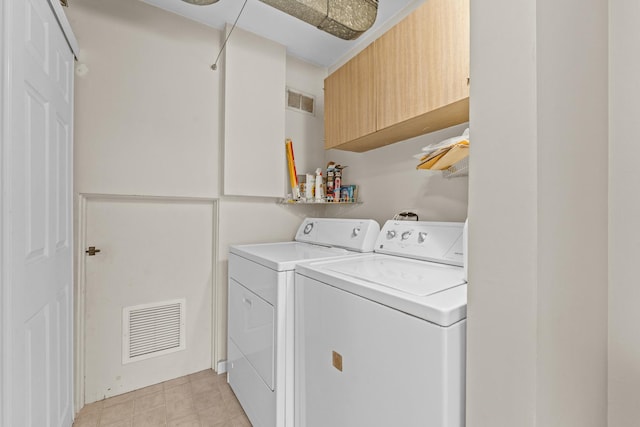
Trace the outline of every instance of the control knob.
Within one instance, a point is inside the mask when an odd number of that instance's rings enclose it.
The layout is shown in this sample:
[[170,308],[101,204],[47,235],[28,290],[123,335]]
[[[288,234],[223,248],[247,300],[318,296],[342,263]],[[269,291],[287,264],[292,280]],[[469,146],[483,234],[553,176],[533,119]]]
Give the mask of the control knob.
[[304,227],[303,232],[306,236],[307,235],[312,231],[314,225],[313,223],[309,223]]
[[387,232],[387,239],[393,239],[396,235],[397,234],[395,230],[390,230],[388,231]]

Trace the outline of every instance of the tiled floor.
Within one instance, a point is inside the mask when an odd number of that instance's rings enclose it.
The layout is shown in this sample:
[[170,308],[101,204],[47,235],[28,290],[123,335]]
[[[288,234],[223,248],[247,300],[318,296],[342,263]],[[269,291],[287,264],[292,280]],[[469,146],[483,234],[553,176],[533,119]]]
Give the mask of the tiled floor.
[[158,426],[179,427],[252,427],[230,387],[226,382],[226,375],[217,375],[212,369],[200,372],[110,398],[87,405],[80,411],[72,427],[154,427]]

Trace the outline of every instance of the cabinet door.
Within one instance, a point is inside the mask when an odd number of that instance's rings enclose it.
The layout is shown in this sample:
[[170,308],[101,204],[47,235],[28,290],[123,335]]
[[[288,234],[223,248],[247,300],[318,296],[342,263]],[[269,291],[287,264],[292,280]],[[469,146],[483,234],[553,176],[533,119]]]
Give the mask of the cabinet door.
[[376,98],[374,90],[374,50],[372,44],[325,79],[325,148],[328,149],[358,138],[376,131]]
[[286,48],[277,43],[236,27],[225,48],[224,147],[224,195],[243,196],[283,197],[285,192],[285,110]]
[[469,0],[429,0],[410,15],[378,39],[375,44],[377,62],[376,87],[378,101],[377,124],[379,130],[424,114],[468,97],[469,55]]

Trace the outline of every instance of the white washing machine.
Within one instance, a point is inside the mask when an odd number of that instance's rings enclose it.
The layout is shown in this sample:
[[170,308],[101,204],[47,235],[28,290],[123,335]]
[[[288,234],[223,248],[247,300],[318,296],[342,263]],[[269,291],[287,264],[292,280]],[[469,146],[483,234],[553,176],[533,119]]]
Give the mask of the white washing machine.
[[310,218],[304,220],[298,230],[294,241],[287,242],[231,246],[229,255],[228,352],[227,366],[229,383],[254,427],[294,427],[293,337],[294,268],[298,262],[311,260],[345,258],[372,251],[380,229],[379,224],[372,220]]
[[388,221],[379,235],[374,253],[345,259],[318,261],[299,264],[296,268],[295,340],[296,426],[301,427],[463,427],[465,422],[465,384],[466,283],[463,265],[463,223]]

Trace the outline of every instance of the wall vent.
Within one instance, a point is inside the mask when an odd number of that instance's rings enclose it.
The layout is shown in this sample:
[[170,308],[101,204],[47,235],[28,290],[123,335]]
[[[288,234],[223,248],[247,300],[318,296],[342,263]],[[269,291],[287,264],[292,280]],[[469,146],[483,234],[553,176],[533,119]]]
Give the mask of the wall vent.
[[293,89],[287,88],[286,99],[287,97],[287,108],[296,110],[297,111],[313,115],[315,115],[315,97],[312,95],[305,94]]
[[185,299],[174,300],[127,307],[123,308],[123,345],[122,362],[125,364],[186,349],[185,334],[186,315],[185,308]]

